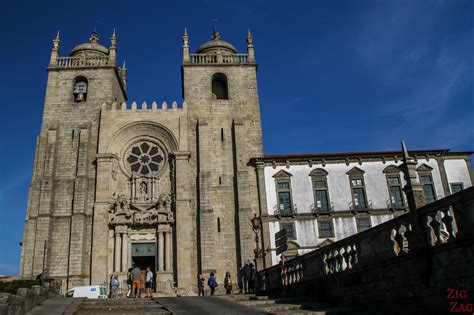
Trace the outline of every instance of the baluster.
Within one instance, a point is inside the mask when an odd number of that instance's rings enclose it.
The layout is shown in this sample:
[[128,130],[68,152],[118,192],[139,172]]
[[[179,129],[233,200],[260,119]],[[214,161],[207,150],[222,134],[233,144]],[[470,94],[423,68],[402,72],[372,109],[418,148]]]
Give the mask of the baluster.
[[350,263],[350,248],[349,246],[345,248],[343,254],[344,259],[346,267],[344,268],[347,269],[351,269],[352,267]]
[[454,226],[453,221],[454,223],[454,218],[452,215],[452,211],[451,207],[447,207],[449,208],[444,208],[441,210],[444,215],[442,219],[442,221],[444,224],[446,228],[448,235],[447,240],[445,241],[449,241],[455,238],[456,236],[454,230]]
[[433,215],[431,216],[432,220],[430,224],[430,225],[433,229],[434,235],[436,239],[434,246],[439,245],[442,243],[440,236],[440,225],[441,225],[438,218],[439,216],[439,211],[438,211]]

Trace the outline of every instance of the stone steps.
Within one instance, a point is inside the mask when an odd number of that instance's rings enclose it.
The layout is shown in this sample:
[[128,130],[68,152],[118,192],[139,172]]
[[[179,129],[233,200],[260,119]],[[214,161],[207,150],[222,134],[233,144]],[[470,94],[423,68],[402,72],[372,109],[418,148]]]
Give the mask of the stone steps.
[[285,314],[294,315],[303,314],[301,315],[313,314],[317,315],[336,314],[346,314],[351,312],[351,308],[332,307],[325,303],[311,302],[304,298],[290,298],[272,299],[267,296],[243,295],[228,295],[222,297],[227,299],[232,300],[238,303],[252,308],[266,314],[277,314],[281,315]]
[[91,314],[112,314],[116,315],[121,314],[152,314],[167,315],[171,313],[154,299],[147,299],[119,298],[115,299],[94,300],[88,299],[83,301],[74,314],[76,315]]

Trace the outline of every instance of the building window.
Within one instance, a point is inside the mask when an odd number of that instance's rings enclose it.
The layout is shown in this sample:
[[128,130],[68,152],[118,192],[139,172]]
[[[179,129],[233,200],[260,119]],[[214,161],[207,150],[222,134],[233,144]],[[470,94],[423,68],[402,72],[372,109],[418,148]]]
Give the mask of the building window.
[[88,82],[86,78],[82,76],[76,78],[75,77],[73,90],[74,102],[84,102],[87,100]]
[[352,201],[351,210],[363,209],[367,209],[368,205],[366,196],[364,178],[364,171],[356,167],[355,167],[348,172],[351,188],[352,196]]
[[360,232],[361,232],[370,228],[371,228],[371,222],[369,217],[365,218],[356,218],[357,231]]
[[453,194],[458,192],[464,189],[463,187],[463,183],[451,183],[451,191]]
[[313,185],[314,201],[315,201],[312,207],[312,211],[317,212],[329,212],[330,210],[329,195],[327,181],[327,177],[328,173],[322,169],[314,169],[310,174],[312,181]]
[[225,74],[221,73],[215,73],[212,78],[212,90],[213,96],[217,99],[223,99],[227,100],[228,98],[228,87],[227,78]]
[[425,164],[424,164],[417,168],[417,170],[420,182],[423,186],[424,195],[425,199],[425,203],[428,204],[434,202],[436,199],[436,193],[434,187],[434,185],[431,173],[432,169],[431,167]]
[[332,221],[326,220],[327,221],[323,221],[319,220],[318,222],[319,238],[329,238],[334,237],[334,231]]
[[275,208],[275,215],[289,215],[293,214],[294,210],[292,201],[291,182],[291,174],[285,171],[281,170],[273,176],[275,179],[276,190],[277,200],[277,204]]
[[292,200],[291,195],[290,182],[277,182],[278,207],[281,213],[290,213],[291,211],[291,206]]
[[[160,168],[164,167],[164,163],[162,163],[164,160],[163,156],[164,156],[163,152],[156,146],[152,143],[142,142],[142,143],[132,146],[130,150],[127,158],[127,162],[129,163],[131,171],[136,175],[141,175],[146,176],[150,174],[152,175],[158,172]],[[143,189],[147,189],[144,186]]]
[[295,240],[296,238],[295,228],[295,224],[293,223],[281,223],[280,225],[280,229],[285,229],[286,231],[287,239],[290,240]]
[[400,170],[395,165],[391,165],[387,167],[383,171],[386,176],[388,189],[389,193],[389,199],[387,202],[387,206],[392,209],[399,209],[404,208],[405,204],[403,197],[401,184],[400,175],[399,176]]

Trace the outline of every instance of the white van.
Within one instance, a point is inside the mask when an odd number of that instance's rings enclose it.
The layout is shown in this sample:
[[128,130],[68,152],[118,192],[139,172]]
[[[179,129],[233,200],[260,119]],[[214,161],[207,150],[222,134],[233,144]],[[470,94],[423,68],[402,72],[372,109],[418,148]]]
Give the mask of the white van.
[[96,285],[94,286],[86,286],[76,287],[68,291],[64,294],[64,297],[71,297],[75,298],[82,297],[93,299],[103,298],[107,298],[107,292],[105,287],[103,286]]

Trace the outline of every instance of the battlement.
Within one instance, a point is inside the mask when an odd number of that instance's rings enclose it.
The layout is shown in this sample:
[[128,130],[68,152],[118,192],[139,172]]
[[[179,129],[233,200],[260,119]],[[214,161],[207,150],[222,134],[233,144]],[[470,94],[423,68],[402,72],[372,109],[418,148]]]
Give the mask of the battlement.
[[165,101],[162,102],[160,107],[156,101],[153,101],[150,106],[144,101],[139,108],[137,102],[132,102],[130,108],[126,102],[120,104],[116,102],[111,103],[102,103],[102,110],[123,111],[128,111],[126,112],[135,111],[181,111],[187,109],[186,102],[182,103],[181,107],[178,107],[178,103],[175,101],[172,102],[171,107],[168,107],[168,103]]

